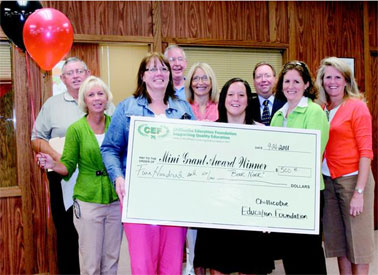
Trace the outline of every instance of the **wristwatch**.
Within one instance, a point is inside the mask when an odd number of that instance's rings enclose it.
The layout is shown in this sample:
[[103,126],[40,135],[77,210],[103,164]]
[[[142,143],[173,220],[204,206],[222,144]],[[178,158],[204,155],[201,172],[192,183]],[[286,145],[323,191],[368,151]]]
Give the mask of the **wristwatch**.
[[361,188],[356,187],[355,190],[357,193],[362,194],[363,194],[364,190]]

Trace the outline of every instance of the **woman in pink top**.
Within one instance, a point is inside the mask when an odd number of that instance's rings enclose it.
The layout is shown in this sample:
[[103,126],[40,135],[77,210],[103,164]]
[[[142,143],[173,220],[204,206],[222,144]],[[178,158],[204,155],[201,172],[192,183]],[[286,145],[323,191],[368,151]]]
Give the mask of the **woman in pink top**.
[[374,182],[371,171],[370,165],[373,158],[372,143],[372,125],[371,116],[348,65],[338,58],[332,57],[322,60],[317,76],[317,84],[319,88],[321,104],[325,105],[325,110],[330,122],[330,129],[329,140],[325,151],[322,171],[325,183],[325,201],[323,222],[326,253],[327,257],[338,257],[338,263],[340,274],[368,274],[369,266],[374,254],[373,200],[374,196]]
[[218,119],[218,111],[217,107],[218,95],[218,90],[216,78],[214,72],[210,66],[206,63],[195,63],[190,69],[188,74],[186,83],[185,87],[187,99],[191,106],[193,110],[195,115],[198,120],[215,121]]
[[[186,79],[185,90],[187,99],[190,104],[197,119],[197,120],[210,121],[216,121],[218,118],[218,90],[217,81],[213,69],[206,63],[195,63],[190,69]],[[186,274],[194,274],[193,266],[195,242],[196,242],[197,230],[193,228],[189,228],[187,234],[187,246],[186,257],[187,261],[186,270]]]

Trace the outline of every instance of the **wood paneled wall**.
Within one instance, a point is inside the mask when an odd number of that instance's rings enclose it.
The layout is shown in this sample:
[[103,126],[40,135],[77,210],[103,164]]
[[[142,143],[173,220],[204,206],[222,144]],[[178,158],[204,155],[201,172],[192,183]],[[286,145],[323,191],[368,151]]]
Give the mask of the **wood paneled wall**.
[[371,50],[378,51],[378,3],[377,1],[367,2],[368,8],[368,12],[369,32],[369,42]]
[[232,40],[237,46],[237,41],[272,42],[277,42],[288,43],[288,38],[287,25],[288,19],[286,2],[244,1],[245,2],[223,1],[167,1],[162,3],[162,33],[163,37],[187,39]]
[[1,253],[0,258],[0,274],[21,274],[25,273],[24,252],[24,242],[22,218],[22,206],[21,197],[12,197],[8,198],[0,198],[0,239],[1,237],[0,248]]
[[[43,6],[60,10],[69,18],[73,26],[75,35],[107,36],[107,40],[127,36],[146,41],[150,38],[155,49],[160,49],[161,45],[176,41],[181,44],[246,47],[283,48],[285,60],[298,59],[308,63],[314,75],[321,59],[327,56],[354,57],[356,77],[361,90],[369,89],[368,99],[374,122],[378,121],[377,98],[377,73],[378,62],[375,53],[378,49],[377,26],[377,2],[372,3],[335,1],[331,2],[299,2],[206,1],[155,1],[43,1]],[[26,67],[23,54],[15,51],[15,66],[19,67],[14,79],[17,116],[17,139],[18,185],[22,188],[21,197],[0,198],[0,251],[0,273],[56,273],[54,238],[54,232],[48,217],[48,199],[43,177],[34,163],[29,140],[33,118],[31,116],[30,96],[24,96],[27,90]],[[31,62],[33,83],[31,88],[35,107],[38,111],[42,103],[51,93],[51,76],[39,71],[38,66]],[[368,36],[364,35],[365,20],[368,16]],[[366,84],[364,80],[369,72],[373,82]],[[365,41],[372,54],[366,58]],[[374,147],[377,152],[377,136],[375,136]],[[364,69],[366,60],[370,66],[369,70]],[[368,5],[368,15],[364,11],[364,5]],[[377,166],[374,174],[377,178]],[[84,45],[90,49],[92,45]],[[77,54],[84,54],[78,50]],[[93,64],[89,67],[94,70]]]
[[82,43],[75,43],[71,49],[69,56],[71,56],[69,57],[75,56],[79,58],[84,61],[87,65],[89,70],[90,70],[92,75],[96,76],[100,76],[99,58],[98,51],[98,44]]
[[355,75],[361,89],[364,90],[364,65],[363,42],[363,2],[345,2],[327,1],[317,2],[297,1],[288,3],[294,7],[290,15],[290,20],[293,20],[292,36],[289,38],[295,40],[294,43],[290,43],[290,59],[297,59],[306,62],[315,76],[316,72],[321,60],[328,56],[346,57],[355,59]]
[[367,46],[370,53],[366,55],[370,57],[370,73],[371,77],[369,78],[370,82],[366,85],[371,85],[368,97],[368,105],[372,114],[373,118],[373,144],[374,158],[372,164],[372,168],[376,184],[375,193],[375,224],[378,228],[378,164],[378,99],[378,2],[376,1],[365,3],[367,7],[368,12],[364,13],[368,13],[368,38],[369,42]]
[[64,13],[70,20],[75,34],[102,35],[117,35],[140,36],[152,36],[152,3],[148,1],[43,1],[43,6],[57,9]]

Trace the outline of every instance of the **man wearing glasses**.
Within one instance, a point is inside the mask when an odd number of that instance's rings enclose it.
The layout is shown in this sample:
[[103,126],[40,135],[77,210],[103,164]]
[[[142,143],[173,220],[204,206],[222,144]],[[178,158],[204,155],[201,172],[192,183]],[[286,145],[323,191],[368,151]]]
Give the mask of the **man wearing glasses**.
[[255,65],[253,72],[254,85],[257,95],[253,97],[252,101],[253,105],[253,119],[266,125],[269,126],[274,113],[284,105],[285,103],[275,98],[273,94],[273,89],[276,82],[276,74],[275,70],[272,65],[266,62],[260,62]]
[[[50,97],[43,105],[36,120],[31,139],[32,141],[32,147],[35,152],[41,152],[49,154],[56,161],[60,161],[61,155],[49,145],[49,140],[56,137],[64,137],[67,129],[71,124],[81,118],[84,114],[79,108],[77,101],[79,89],[82,83],[90,74],[86,64],[77,57],[71,57],[66,60],[62,68],[62,74],[60,77],[67,89],[65,93]],[[51,210],[57,234],[57,249],[59,274],[79,274],[78,236],[73,223],[73,207],[64,203],[63,197],[62,186],[64,189],[67,185],[61,184],[62,178],[60,175],[52,171],[47,173],[50,185],[50,196]],[[114,112],[114,105],[110,111]]]
[[176,45],[171,45],[165,49],[164,55],[168,60],[170,64],[172,72],[172,76],[174,85],[174,88],[176,92],[175,95],[179,98],[185,100],[186,100],[185,87],[185,80],[184,73],[187,66],[187,63],[185,53],[183,49]]

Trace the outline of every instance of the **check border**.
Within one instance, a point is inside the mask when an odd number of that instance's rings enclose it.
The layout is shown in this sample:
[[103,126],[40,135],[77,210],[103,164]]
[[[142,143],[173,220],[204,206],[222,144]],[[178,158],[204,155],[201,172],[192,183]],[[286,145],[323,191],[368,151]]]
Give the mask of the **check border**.
[[[316,130],[309,130],[275,127],[270,127],[220,123],[170,119],[160,119],[144,117],[131,117],[130,121],[127,165],[125,178],[127,194],[124,200],[124,208],[122,216],[122,221],[132,223],[141,223],[180,226],[214,228],[246,230],[295,233],[314,234],[318,234],[319,230],[320,200],[320,132]],[[154,218],[136,217],[130,214],[134,206],[130,204],[131,196],[134,196],[132,189],[133,181],[130,177],[133,166],[134,146],[136,136],[135,133],[137,123],[154,123],[172,125],[192,125],[196,127],[204,126],[216,129],[230,128],[240,130],[246,129],[256,131],[262,131],[282,133],[291,133],[307,135],[314,135],[316,141],[313,145],[315,154],[315,185],[313,199],[314,219],[311,226],[307,228],[297,228],[281,226],[269,226],[256,224],[252,226],[251,225],[227,223],[223,222],[213,222],[201,221],[191,222],[174,218],[170,219],[166,218],[162,219],[158,217]],[[295,152],[298,153],[307,153],[305,152]]]

